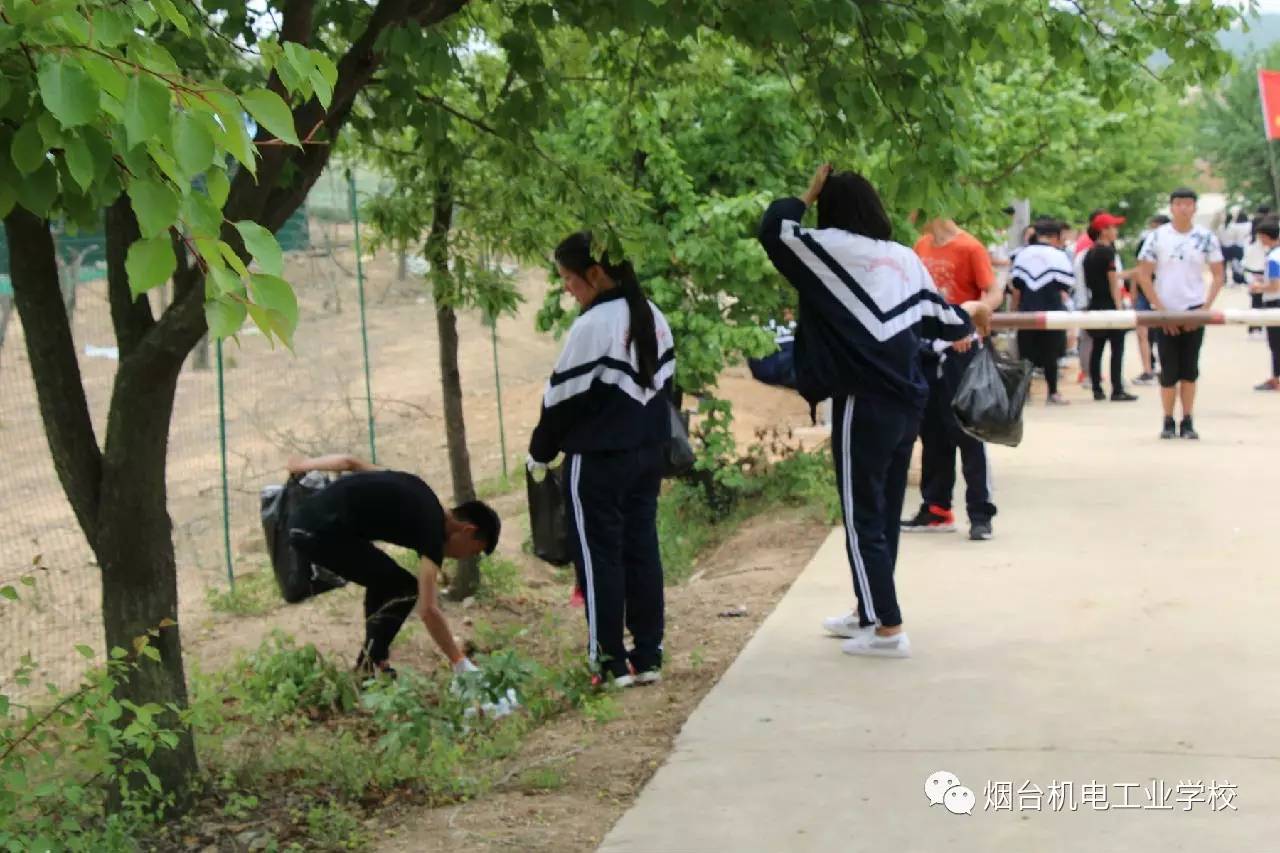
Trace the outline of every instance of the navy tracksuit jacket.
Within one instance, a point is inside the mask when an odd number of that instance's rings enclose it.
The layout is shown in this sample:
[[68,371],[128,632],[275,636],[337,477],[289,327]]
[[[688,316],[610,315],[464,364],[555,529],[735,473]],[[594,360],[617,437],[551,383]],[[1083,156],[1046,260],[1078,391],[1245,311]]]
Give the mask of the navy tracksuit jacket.
[[[535,461],[549,462],[560,452],[566,453],[565,499],[578,583],[586,600],[589,661],[602,672],[618,677],[628,674],[628,662],[638,672],[660,669],[664,623],[663,577],[656,526],[657,500],[662,477],[663,446],[670,437],[670,390],[675,371],[673,337],[665,317],[652,305],[658,344],[659,365],[651,388],[640,384],[635,350],[630,344],[630,310],[620,290],[603,293],[575,321],[545,391],[540,419],[531,439],[530,454]],[[632,633],[633,649],[626,650],[624,628]]]
[[773,202],[764,215],[759,237],[772,263],[798,291],[800,309],[795,351],[797,389],[812,405],[829,397],[833,399],[832,448],[845,525],[846,543],[861,624],[899,625],[902,620],[893,579],[908,467],[928,389],[919,356],[923,338],[957,340],[972,334],[972,322],[962,309],[949,305],[937,290],[926,268],[912,249],[891,241],[880,241],[838,229],[806,229],[800,223],[806,208],[800,199],[788,198]]

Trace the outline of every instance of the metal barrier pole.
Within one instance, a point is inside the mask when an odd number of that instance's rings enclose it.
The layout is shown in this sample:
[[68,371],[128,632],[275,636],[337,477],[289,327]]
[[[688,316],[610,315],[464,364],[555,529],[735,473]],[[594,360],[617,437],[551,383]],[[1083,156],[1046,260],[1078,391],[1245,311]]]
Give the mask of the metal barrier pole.
[[1218,325],[1280,326],[1280,309],[1224,309],[1174,312],[1170,311],[1136,311],[1132,310],[1023,312],[996,313],[991,319],[992,330],[1013,329],[1040,330],[1091,329],[1122,329],[1170,326],[1193,327]]
[[354,248],[356,260],[356,269],[361,336],[362,340],[368,431],[371,462],[377,464],[377,458],[374,416],[372,406],[371,379],[366,314],[365,290],[360,241],[360,227],[355,180],[352,172],[350,168],[346,169],[349,197],[349,206],[354,228]]
[[216,364],[216,380],[218,407],[221,477],[223,537],[225,566],[230,587],[234,589],[234,575],[231,551],[229,508],[229,496],[225,404],[224,363],[223,356],[223,340],[219,338],[215,342]]

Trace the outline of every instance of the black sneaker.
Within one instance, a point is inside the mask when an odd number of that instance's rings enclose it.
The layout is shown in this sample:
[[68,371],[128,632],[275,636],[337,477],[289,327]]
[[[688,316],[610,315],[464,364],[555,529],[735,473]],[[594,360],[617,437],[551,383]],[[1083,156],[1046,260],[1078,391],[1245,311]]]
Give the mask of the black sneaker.
[[1106,394],[1102,389],[1095,386],[1093,390],[1093,397],[1095,401],[1102,401],[1106,400]]
[[969,539],[975,541],[985,541],[993,538],[993,531],[991,522],[987,520],[971,521],[969,535]]
[[1191,417],[1184,417],[1181,422],[1179,431],[1181,438],[1191,440],[1198,440],[1199,436],[1193,426]]
[[373,661],[365,656],[363,650],[358,657],[354,672],[357,677],[363,682],[374,678],[383,677],[396,680],[398,674],[395,669],[390,666],[389,661],[385,660],[378,662]]
[[1160,434],[1160,439],[1174,439],[1177,435],[1177,430],[1175,422],[1172,417],[1165,417],[1163,424],[1163,428]]
[[1135,401],[1139,399],[1137,396],[1121,390],[1112,393],[1111,398],[1110,396],[1111,401]]
[[956,530],[953,511],[938,506],[928,505],[922,507],[914,518],[901,520],[900,529],[904,533],[927,532],[951,532]]

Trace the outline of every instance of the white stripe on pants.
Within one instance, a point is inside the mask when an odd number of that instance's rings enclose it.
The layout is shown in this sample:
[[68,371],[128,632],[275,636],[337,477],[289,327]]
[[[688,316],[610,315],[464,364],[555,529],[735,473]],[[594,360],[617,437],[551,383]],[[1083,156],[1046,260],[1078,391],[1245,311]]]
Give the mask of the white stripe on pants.
[[591,552],[585,527],[585,518],[579,491],[582,455],[572,455],[570,463],[570,490],[576,524],[579,536],[585,582],[585,590],[589,640],[588,653],[590,662],[594,664],[598,660],[597,616]]

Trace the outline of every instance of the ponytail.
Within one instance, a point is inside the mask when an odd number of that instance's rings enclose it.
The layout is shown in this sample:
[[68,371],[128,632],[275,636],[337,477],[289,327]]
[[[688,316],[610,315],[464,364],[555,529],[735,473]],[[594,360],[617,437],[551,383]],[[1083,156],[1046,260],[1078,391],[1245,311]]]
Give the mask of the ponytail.
[[591,254],[592,234],[585,231],[576,233],[565,239],[555,250],[555,259],[560,265],[583,277],[591,267],[599,265],[620,289],[627,303],[630,317],[629,339],[636,352],[640,385],[653,389],[658,366],[658,347],[655,321],[651,307],[641,287],[631,262],[626,260],[613,265],[606,254],[599,262]]

